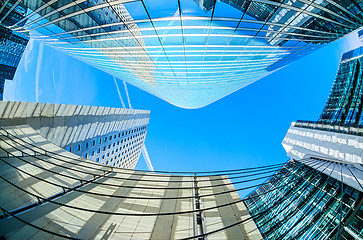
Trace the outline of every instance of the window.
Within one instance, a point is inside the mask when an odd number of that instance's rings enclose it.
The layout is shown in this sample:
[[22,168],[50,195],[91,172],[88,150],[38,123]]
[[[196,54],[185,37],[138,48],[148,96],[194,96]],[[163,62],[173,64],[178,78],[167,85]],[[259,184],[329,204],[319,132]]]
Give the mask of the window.
[[84,143],[84,148],[87,149],[88,147],[88,142]]
[[92,141],[92,146],[96,145],[95,144],[95,140]]
[[66,150],[70,152],[71,152],[71,147],[68,147]]
[[99,162],[99,158],[98,159],[97,157],[96,162]]
[[99,145],[102,141],[99,137],[98,142]]
[[107,141],[107,137],[105,137],[104,140],[105,143]]
[[86,152],[83,156],[83,158],[87,158],[87,154]]
[[81,148],[80,145],[77,145],[76,147],[76,151],[80,151]]
[[112,136],[109,136],[109,140],[113,139],[112,138]]
[[91,156],[94,156],[94,151],[92,151],[91,154]]
[[97,153],[100,153],[100,149],[99,150],[98,148]]

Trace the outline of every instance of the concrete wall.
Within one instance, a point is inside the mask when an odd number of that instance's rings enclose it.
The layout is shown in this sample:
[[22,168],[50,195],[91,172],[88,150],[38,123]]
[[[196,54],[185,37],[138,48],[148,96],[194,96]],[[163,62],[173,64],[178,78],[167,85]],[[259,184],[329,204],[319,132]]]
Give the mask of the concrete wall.
[[[8,215],[0,215],[0,235],[8,239],[46,239],[63,238],[54,234],[81,239],[178,239],[195,236],[195,208],[194,187],[195,181],[193,176],[184,176],[148,173],[109,167],[84,159],[62,149],[48,141],[27,125],[3,127],[0,131],[0,207],[11,215],[17,211],[16,218]],[[203,211],[206,232],[217,231],[209,235],[207,239],[262,239],[252,220],[224,229],[228,226],[250,217],[237,193],[233,191],[233,185],[214,187],[213,185],[231,183],[226,176],[204,176],[198,178],[202,190],[200,197],[202,204],[201,209],[222,205],[226,206]],[[220,195],[202,196],[222,192],[227,190],[231,191]]]
[[[145,110],[128,109],[103,107],[57,104],[3,101],[5,102],[0,102],[0,126],[9,126],[26,124],[30,126],[42,136],[57,145],[66,148],[70,146],[79,145],[87,140],[92,141],[98,137],[109,137],[110,134],[115,134],[124,131],[146,126],[146,130],[142,131],[142,135],[138,141],[143,144],[145,139],[148,125],[150,112]],[[142,147],[133,155],[132,162],[128,167],[134,167],[141,152]],[[115,149],[110,149],[110,155],[103,159],[104,163],[115,157]],[[92,160],[96,160],[96,155],[92,156],[88,155]],[[85,151],[80,151],[75,154],[82,155]],[[90,149],[91,144],[87,151],[97,151]],[[128,144],[128,148],[131,148],[133,144]],[[107,143],[104,144],[97,147],[101,147]]]
[[[295,160],[300,161],[314,168],[326,173],[337,180],[341,181],[343,174],[343,182],[348,185],[362,192],[363,180],[363,159],[363,137],[359,136],[340,133],[306,128],[294,127],[295,123],[292,123],[282,143],[282,144],[286,151],[288,156]],[[332,162],[332,164],[324,170],[316,167],[316,162],[317,160],[311,161],[311,157],[327,160]]]

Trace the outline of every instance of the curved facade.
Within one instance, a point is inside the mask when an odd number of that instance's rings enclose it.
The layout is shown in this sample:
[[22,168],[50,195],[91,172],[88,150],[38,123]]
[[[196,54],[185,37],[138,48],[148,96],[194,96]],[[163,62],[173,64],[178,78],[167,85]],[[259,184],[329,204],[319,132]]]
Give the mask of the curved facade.
[[335,40],[360,27],[363,23],[362,2],[355,0],[340,1],[336,0],[255,0],[251,1],[175,0],[164,1],[158,0],[135,1],[131,0],[94,0],[62,1],[22,0],[21,3],[28,7],[28,15],[23,19],[9,28],[22,33],[29,33],[35,38],[76,57],[175,105],[186,108],[196,108],[205,106],[263,77],[321,46]]
[[0,203],[0,239],[144,239],[226,239],[261,240],[262,238],[232,183],[227,176],[173,175],[131,170],[107,166],[87,160],[65,150],[48,141],[28,125],[18,125],[14,126],[0,127]]

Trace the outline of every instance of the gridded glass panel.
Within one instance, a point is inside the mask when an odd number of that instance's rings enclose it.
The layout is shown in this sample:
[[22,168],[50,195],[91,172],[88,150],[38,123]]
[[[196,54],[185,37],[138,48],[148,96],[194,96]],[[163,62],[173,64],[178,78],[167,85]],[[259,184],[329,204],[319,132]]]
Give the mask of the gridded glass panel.
[[[175,105],[187,108],[198,108],[209,104],[263,77],[320,47],[325,44],[335,40],[360,27],[363,23],[362,2],[354,0],[339,1],[335,0],[227,0],[147,0],[143,1],[131,0],[86,0],[72,1],[16,0],[20,10],[5,8],[0,10],[0,17],[9,29],[26,35],[30,33],[33,37],[82,60],[155,95]],[[357,116],[352,111],[349,116]],[[6,17],[7,12],[13,12]]]
[[360,127],[363,126],[363,117],[362,113],[363,103],[363,47],[358,48],[343,54],[340,66],[332,89],[328,100],[319,121],[325,123],[349,126],[356,126]]
[[[363,193],[332,178],[304,164],[291,160],[265,184],[252,193],[246,198],[245,202],[251,215],[264,238],[269,239],[335,239],[337,234],[345,239],[355,239],[361,237],[363,229],[360,223],[361,219],[361,209],[363,201]],[[326,167],[334,163],[321,162],[317,161],[314,167]],[[334,168],[340,169],[337,163]]]

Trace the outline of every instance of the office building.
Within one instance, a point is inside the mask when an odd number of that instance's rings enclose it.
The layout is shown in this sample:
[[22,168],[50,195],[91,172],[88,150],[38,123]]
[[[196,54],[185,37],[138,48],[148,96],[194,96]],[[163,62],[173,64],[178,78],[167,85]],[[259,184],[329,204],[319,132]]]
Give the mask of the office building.
[[339,70],[334,85],[323,113],[318,121],[298,121],[292,123],[282,143],[290,160],[272,177],[262,186],[250,194],[245,203],[260,232],[264,239],[363,239],[363,130],[360,123],[360,116],[362,108],[362,79],[361,56],[362,47],[354,50],[343,54]]
[[[20,34],[11,30],[7,28],[14,24],[23,19],[26,14],[26,7],[18,1],[13,0],[9,0],[2,3],[0,7],[0,100],[3,100],[3,95],[5,80],[13,80],[15,73],[16,69],[18,66],[22,55],[25,50],[27,44],[29,39],[26,34]],[[21,26],[24,24],[20,24]]]
[[361,41],[363,44],[363,28],[362,30],[358,31],[358,37]]
[[16,69],[19,64],[22,55],[24,51],[28,41],[28,39],[23,37],[15,32],[12,31],[0,25],[0,79],[12,80],[14,76]]
[[291,160],[261,187],[249,195],[245,203],[264,239],[336,239],[337,233],[340,239],[359,239],[363,237],[363,204],[363,129],[352,127],[348,128],[340,126],[310,122],[297,122],[292,124],[285,137],[282,144]]
[[297,59],[326,44],[340,38],[362,26],[362,2],[354,0],[340,1],[336,0],[307,2],[294,0],[285,0],[281,2],[269,1],[215,1],[174,0],[170,1],[88,1],[66,2],[58,1],[51,4],[43,0],[22,0],[21,3],[29,9],[29,15],[9,28],[20,33],[31,33],[34,38],[75,57],[175,105],[186,108],[196,108],[205,106],[264,77]]
[[0,101],[3,100],[3,93],[4,89],[5,79],[0,79]]
[[0,237],[7,239],[49,239],[53,238],[100,239],[177,239],[198,237],[198,239],[255,239],[262,239],[228,177],[224,176],[186,176],[143,172],[102,165],[88,160],[66,151],[49,141],[28,125],[0,126],[0,128],[0,196],[0,208],[3,212],[0,216]]
[[[332,173],[339,176],[341,171],[343,171],[343,179],[348,179],[354,181],[351,171],[355,174],[356,177],[362,176],[362,168],[357,169],[351,166],[347,167],[343,167],[338,163],[327,161],[323,161],[319,158],[312,157],[303,161],[291,160],[262,187],[253,192],[245,202],[246,205],[264,239],[336,239],[337,234],[339,234],[339,239],[358,239],[362,238],[362,212],[363,195],[361,187],[355,188],[332,177]],[[359,183],[363,185],[363,179],[360,177]],[[341,201],[342,197],[343,192],[343,201]]]
[[362,113],[363,103],[363,72],[363,46],[343,54],[337,75],[327,103],[320,117],[319,122],[345,126],[356,126],[363,127],[363,117]]
[[26,124],[30,126],[42,136],[51,142],[77,155],[106,165],[132,169],[136,166],[144,144],[148,125],[150,112],[145,110],[127,109],[104,107],[40,103],[18,102],[12,102],[4,101],[0,103],[0,126],[9,126]]
[[25,50],[26,46],[28,42],[28,38],[25,37],[4,27],[0,25],[0,87],[1,85],[0,92],[0,100],[3,100],[3,95],[5,80],[13,80],[15,73],[20,61],[22,55]]

